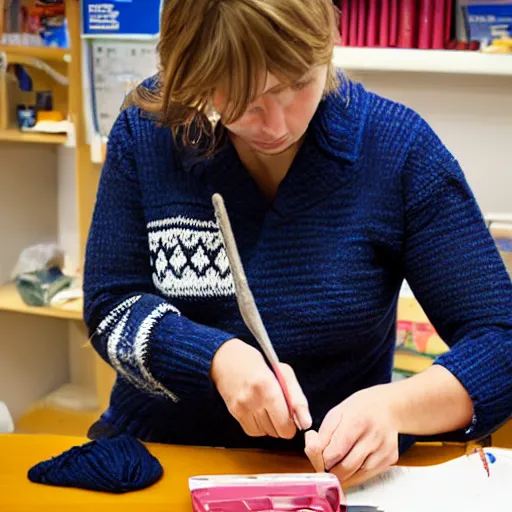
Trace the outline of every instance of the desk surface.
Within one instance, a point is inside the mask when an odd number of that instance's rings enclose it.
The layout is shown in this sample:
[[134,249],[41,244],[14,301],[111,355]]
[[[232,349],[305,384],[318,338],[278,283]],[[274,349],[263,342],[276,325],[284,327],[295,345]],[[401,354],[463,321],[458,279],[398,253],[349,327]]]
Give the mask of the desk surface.
[[[191,508],[188,487],[188,477],[201,474],[241,474],[275,472],[311,472],[312,468],[306,459],[297,455],[272,454],[255,451],[231,450],[207,448],[170,446],[153,444],[147,445],[151,453],[158,458],[164,468],[164,475],[158,483],[148,489],[123,495],[113,495],[75,489],[59,488],[31,483],[27,477],[28,470],[37,463],[59,454],[74,446],[86,443],[87,439],[77,437],[15,434],[11,435],[0,435],[0,511],[5,512],[76,512],[81,511],[104,512],[190,512]],[[412,448],[400,463],[404,465],[426,465],[439,463],[463,455],[465,447],[458,445],[420,445]]]

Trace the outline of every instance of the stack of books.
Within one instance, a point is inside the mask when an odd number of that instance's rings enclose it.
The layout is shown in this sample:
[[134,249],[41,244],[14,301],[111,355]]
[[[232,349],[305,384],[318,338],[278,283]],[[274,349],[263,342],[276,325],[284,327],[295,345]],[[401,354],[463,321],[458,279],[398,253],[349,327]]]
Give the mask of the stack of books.
[[387,47],[428,49],[479,50],[480,42],[472,38],[468,29],[467,6],[465,0],[341,0],[338,4],[341,11],[341,37],[343,46],[370,47]]
[[397,314],[397,333],[394,366],[395,373],[405,376],[409,376],[422,371],[431,366],[435,358],[449,349],[437,333],[418,301],[414,296],[407,283],[404,283],[400,295]]

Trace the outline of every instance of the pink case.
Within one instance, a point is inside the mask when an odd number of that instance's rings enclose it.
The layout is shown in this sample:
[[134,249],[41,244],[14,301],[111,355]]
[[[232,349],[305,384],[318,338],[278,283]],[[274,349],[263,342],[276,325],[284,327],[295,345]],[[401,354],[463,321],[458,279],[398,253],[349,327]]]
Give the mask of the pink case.
[[[399,22],[397,46],[400,48],[413,48],[417,46],[416,42],[417,40],[417,4],[416,0],[402,0],[399,12]],[[443,27],[443,35],[444,33],[444,25]]]
[[447,8],[445,0],[434,0],[434,22],[433,20],[434,29],[432,45],[432,49],[445,49],[445,27],[447,10],[445,9]]
[[445,26],[445,43],[449,42],[451,38],[452,21],[453,11],[453,2],[454,1],[450,0],[447,3],[447,8]]
[[358,36],[358,3],[356,0],[352,0],[349,5],[350,5],[349,24],[349,46],[357,46]]
[[430,49],[432,46],[434,11],[434,0],[420,0],[419,20],[418,29],[418,49]]
[[243,475],[197,476],[189,479],[189,484],[194,512],[302,512],[306,510],[310,512],[339,512],[346,509],[346,501],[340,483],[334,475],[327,473],[302,473],[298,474],[277,474]]
[[349,37],[349,15],[350,11],[349,4],[349,0],[341,0],[341,17],[342,29],[341,27],[342,44],[345,46],[349,46],[350,42]]
[[381,0],[380,19],[379,44],[380,47],[386,47],[391,46],[390,33],[390,15],[389,0]]
[[369,47],[373,47],[377,46],[378,21],[379,15],[379,0],[369,0],[368,15],[367,37],[366,44]]
[[366,0],[359,0],[358,5],[358,25],[357,42],[357,46],[362,47],[366,46],[367,18],[367,4]]
[[390,8],[389,21],[389,41],[388,43],[390,47],[396,47],[398,39],[398,16],[399,18],[398,9],[398,0],[391,0],[389,10]]

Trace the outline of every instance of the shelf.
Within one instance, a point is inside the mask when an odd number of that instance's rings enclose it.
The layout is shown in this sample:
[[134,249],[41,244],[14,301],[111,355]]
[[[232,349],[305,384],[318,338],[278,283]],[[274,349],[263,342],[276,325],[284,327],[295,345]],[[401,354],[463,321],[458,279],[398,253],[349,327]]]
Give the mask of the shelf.
[[73,300],[60,307],[35,307],[27,306],[22,300],[14,284],[8,284],[0,287],[0,311],[5,311],[64,319],[81,321],[83,319],[82,304],[82,300]]
[[69,62],[71,58],[71,53],[70,49],[56,48],[48,47],[26,46],[4,45],[0,45],[0,52],[4,52],[8,54],[19,55],[36,58],[46,61],[62,61]]
[[67,134],[51,134],[32,132],[25,132],[15,129],[8,129],[6,130],[0,130],[0,141],[19,142],[34,143],[55,144],[59,145],[67,143]]
[[69,410],[46,407],[43,405],[36,404],[15,423],[15,433],[45,434],[66,435],[72,435],[85,437],[89,428],[99,417],[102,411],[92,412],[80,412]]
[[488,222],[493,221],[491,222],[506,223],[512,223],[512,213],[494,213],[490,212],[490,213],[485,214],[485,220]]
[[80,385],[66,384],[35,403],[16,421],[15,432],[85,436],[89,428],[100,416],[99,404],[94,392]]
[[385,48],[370,48],[336,47],[334,54],[334,64],[338,67],[345,70],[366,71],[422,72],[479,75],[493,75],[512,76],[512,55],[494,55],[471,51],[429,50]]

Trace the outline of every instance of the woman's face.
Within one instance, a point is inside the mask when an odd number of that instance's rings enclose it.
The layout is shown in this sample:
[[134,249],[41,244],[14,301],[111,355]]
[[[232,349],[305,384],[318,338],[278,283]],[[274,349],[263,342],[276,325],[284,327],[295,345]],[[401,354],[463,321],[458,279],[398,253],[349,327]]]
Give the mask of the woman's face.
[[[267,155],[278,154],[285,151],[303,137],[322,97],[326,85],[328,65],[313,68],[294,84],[289,86],[283,84],[274,76],[268,73],[264,91],[256,100],[249,105],[245,113],[236,122],[226,125],[227,130],[250,146],[253,150]],[[216,110],[222,115],[223,105],[223,93],[217,92],[214,97],[213,104]]]

